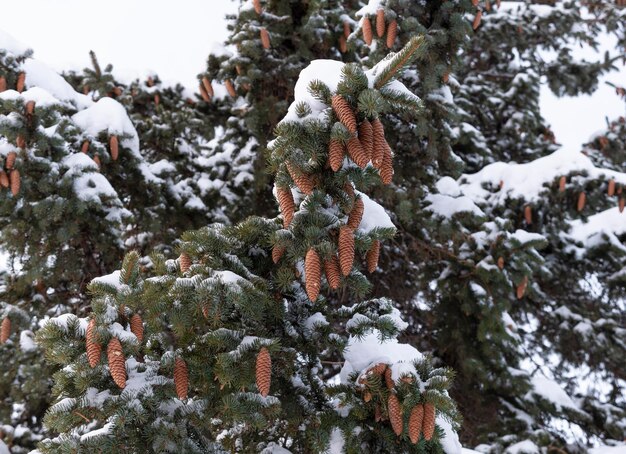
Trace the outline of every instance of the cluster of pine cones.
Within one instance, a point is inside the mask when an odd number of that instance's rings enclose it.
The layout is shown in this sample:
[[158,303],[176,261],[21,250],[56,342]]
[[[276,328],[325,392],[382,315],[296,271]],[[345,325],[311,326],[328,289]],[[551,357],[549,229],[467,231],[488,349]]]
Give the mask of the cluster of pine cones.
[[[4,167],[0,171],[0,186],[3,188],[9,188],[13,196],[17,196],[20,190],[21,184],[21,178],[19,170],[15,168],[15,162],[18,154],[14,151],[10,151],[5,158]],[[19,139],[17,143],[21,142]],[[22,136],[18,136],[18,138]]]
[[[397,20],[392,20],[387,27],[385,16],[384,8],[378,8],[375,18],[376,34],[378,38],[382,38],[386,34],[386,44],[389,49],[393,48],[397,36],[398,24]],[[363,39],[368,46],[372,44],[374,36],[373,32],[372,21],[367,15],[362,20],[361,26]],[[344,34],[346,25],[344,22]]]

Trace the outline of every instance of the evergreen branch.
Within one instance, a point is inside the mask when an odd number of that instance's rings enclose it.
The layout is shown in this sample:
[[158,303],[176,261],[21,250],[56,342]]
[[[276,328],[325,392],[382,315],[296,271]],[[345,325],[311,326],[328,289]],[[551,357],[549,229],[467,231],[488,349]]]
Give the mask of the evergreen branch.
[[96,74],[97,78],[100,78],[102,74],[101,69],[96,56],[95,52],[92,50],[90,50],[89,55]]
[[391,59],[391,60],[384,69],[377,77],[374,84],[375,89],[379,89],[384,86],[406,65],[415,59],[417,55],[417,51],[422,45],[424,41],[424,36],[417,36],[419,37],[414,37],[405,45],[403,49],[396,53]]

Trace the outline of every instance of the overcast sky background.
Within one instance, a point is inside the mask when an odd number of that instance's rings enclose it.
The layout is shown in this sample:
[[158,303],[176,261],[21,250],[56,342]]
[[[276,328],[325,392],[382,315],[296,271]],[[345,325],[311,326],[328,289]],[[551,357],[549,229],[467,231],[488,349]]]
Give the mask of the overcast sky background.
[[[116,76],[122,80],[129,80],[153,71],[159,74],[163,80],[175,80],[195,89],[196,75],[204,69],[207,55],[213,43],[223,41],[227,36],[225,14],[234,13],[239,2],[230,0],[178,0],[174,2],[162,0],[110,0],[106,2],[87,2],[83,0],[18,0],[3,3],[0,19],[0,28],[35,50],[36,58],[58,70],[80,69],[90,65],[88,51],[95,50],[101,64],[113,63]],[[557,99],[546,88],[542,92],[542,108],[559,142],[569,149],[578,150],[591,134],[603,128],[606,115],[610,118],[625,114],[624,104],[615,95],[613,89],[601,83],[598,92],[592,96]],[[620,72],[611,75],[606,79],[626,86],[626,68],[621,65]],[[579,56],[591,58],[590,51],[582,50]],[[604,47],[615,52],[608,39]]]

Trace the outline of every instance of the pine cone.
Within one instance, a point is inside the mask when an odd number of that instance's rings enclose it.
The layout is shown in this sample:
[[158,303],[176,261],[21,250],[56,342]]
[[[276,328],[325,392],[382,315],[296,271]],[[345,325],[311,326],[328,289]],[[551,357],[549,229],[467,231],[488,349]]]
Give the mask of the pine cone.
[[362,24],[362,28],[363,38],[365,42],[368,46],[372,44],[373,35],[371,21],[370,23],[369,17],[365,16],[363,19]]
[[620,213],[622,213],[624,211],[626,199],[622,197],[621,197],[618,202],[618,208]]
[[524,217],[526,224],[531,225],[532,223],[532,209],[530,205],[526,205],[524,209]]
[[5,165],[6,169],[9,170],[13,169],[17,157],[17,153],[14,151],[12,151],[7,154]]
[[371,157],[373,166],[377,169],[381,169],[383,161],[385,151],[387,147],[385,137],[384,128],[382,123],[379,119],[375,119],[371,122],[372,128],[372,157]]
[[13,196],[17,196],[20,190],[21,184],[21,180],[20,173],[17,169],[13,169],[10,173],[9,175],[10,185],[10,189]]
[[130,328],[131,332],[135,335],[140,343],[143,341],[144,326],[140,315],[136,313],[131,317],[130,322]]
[[274,264],[276,264],[279,262],[283,255],[286,250],[283,246],[274,245],[272,249],[272,259]]
[[382,421],[383,417],[382,412],[380,405],[377,404],[375,408],[375,422],[379,422]]
[[559,192],[564,192],[565,190],[566,182],[566,178],[565,176],[561,176],[559,180]]
[[186,253],[182,252],[179,257],[179,266],[182,273],[186,273],[190,268],[191,264],[191,260],[190,256]]
[[176,358],[175,362],[174,371],[174,382],[177,395],[179,399],[186,399],[188,395],[189,382],[189,378],[188,369],[186,362],[181,358]]
[[155,93],[154,98],[154,102],[157,107],[160,103],[160,95],[157,93]]
[[340,227],[338,248],[339,252],[339,260],[341,272],[344,276],[348,276],[351,272],[354,260],[355,250],[355,244],[353,230],[348,225]]
[[503,270],[504,266],[505,266],[505,262],[503,257],[499,257],[497,260],[497,265],[500,270]]
[[331,139],[329,145],[328,159],[328,163],[331,169],[336,173],[342,166],[345,154],[344,144],[339,140]]
[[91,319],[88,325],[86,332],[86,348],[87,356],[89,364],[92,368],[96,366],[100,360],[101,353],[102,349],[102,345],[97,342],[96,335],[96,323],[94,319]]
[[25,149],[26,147],[26,141],[24,137],[20,134],[18,134],[16,138],[16,143],[17,147],[21,149]]
[[264,49],[269,49],[271,46],[270,40],[270,36],[268,32],[265,28],[261,28],[260,31],[260,38]]
[[349,131],[352,134],[356,133],[357,129],[357,122],[356,117],[351,107],[347,100],[338,94],[333,96],[331,101],[332,107],[336,114],[339,120]]
[[419,404],[414,406],[411,412],[408,424],[408,429],[409,437],[412,443],[415,444],[418,442],[421,434],[423,421],[424,411],[424,406],[421,404]]
[[360,197],[356,199],[352,209],[349,214],[347,225],[354,230],[358,229],[362,219],[364,211],[364,202]]
[[383,36],[385,32],[386,25],[385,22],[385,18],[384,9],[380,7],[377,11],[376,20],[376,28],[377,34],[379,38]]
[[230,79],[226,79],[224,82],[225,87],[229,95],[234,98],[237,94],[234,86],[231,80]]
[[610,179],[608,183],[608,187],[607,192],[608,196],[611,197],[615,194],[615,181],[614,179]]
[[7,87],[6,79],[4,76],[0,76],[0,93],[6,91]]
[[202,98],[205,102],[209,103],[211,102],[211,98],[207,92],[205,88],[202,84],[200,84],[199,89],[200,94]]
[[384,376],[386,387],[390,390],[394,389],[395,383],[392,377],[392,372],[391,368],[387,368],[384,373]]
[[31,100],[25,104],[25,109],[26,115],[31,116],[34,114],[35,106],[36,105],[35,101]]
[[88,153],[89,147],[90,144],[88,140],[85,140],[82,145],[81,148],[81,152],[86,153],[84,154]]
[[380,252],[380,240],[374,240],[371,247],[368,251],[366,256],[367,268],[369,273],[373,273],[376,269],[378,265],[379,256]]
[[579,193],[579,196],[577,202],[577,211],[580,212],[584,209],[586,202],[586,195],[584,191],[583,191]]
[[7,174],[4,170],[0,170],[0,185],[5,188],[8,188],[9,186],[9,179]]
[[305,285],[307,294],[309,298],[314,303],[319,295],[321,284],[321,261],[319,256],[313,248],[310,248],[307,253],[305,259],[305,275],[306,281]]
[[373,155],[373,128],[371,123],[366,118],[359,126],[358,131],[359,139],[368,158],[368,161],[372,159]]
[[383,162],[380,170],[380,174],[382,182],[386,185],[391,183],[394,174],[393,163],[393,159],[391,150],[387,144],[383,157]]
[[528,283],[528,278],[529,277],[525,276],[522,280],[518,285],[516,289],[516,293],[517,299],[522,299],[526,291],[526,290]]
[[260,15],[262,14],[262,10],[261,1],[259,0],[253,0],[254,9],[257,14]]
[[202,85],[209,96],[209,97],[213,97],[214,95],[214,89],[213,89],[211,81],[205,76],[203,77],[202,78]]
[[202,304],[202,306],[201,310],[203,315],[205,319],[208,319],[210,306],[210,302],[208,301],[204,301]]
[[389,49],[393,48],[394,45],[396,40],[398,24],[396,20],[393,20],[389,25],[387,29],[387,35],[386,44]]
[[388,399],[388,409],[389,417],[394,433],[398,436],[402,435],[403,429],[403,420],[402,407],[396,395],[391,393]]
[[481,22],[482,14],[482,10],[478,10],[473,22],[472,26],[473,30],[476,30],[479,26]]
[[2,322],[0,326],[0,344],[2,344],[6,342],[10,336],[11,326],[11,322],[9,318],[5,317],[2,321]]
[[286,230],[291,223],[293,219],[295,211],[295,204],[292,193],[290,188],[283,188],[277,187],[277,197],[281,213],[283,217],[283,226]]
[[343,24],[343,36],[346,38],[344,39],[348,39],[351,33],[351,27],[349,22],[348,21],[344,21]]
[[294,182],[301,192],[302,192],[306,195],[310,195],[313,191],[314,187],[314,183],[312,178],[308,175],[304,173],[299,169],[295,167],[288,161],[286,164],[288,171]]
[[107,351],[108,363],[111,375],[115,383],[122,389],[126,387],[126,375],[125,358],[123,353],[121,344],[118,338],[113,337],[108,344]]
[[269,352],[266,347],[262,347],[257,356],[256,363],[256,384],[260,394],[265,397],[269,394],[271,382],[271,358]]
[[24,90],[25,86],[25,79],[26,75],[23,71],[18,74],[16,85],[16,90],[20,93]]
[[429,403],[424,403],[424,409],[423,424],[422,429],[424,436],[425,440],[430,441],[434,435],[435,427],[435,408],[433,404]]
[[352,137],[347,143],[347,148],[348,154],[353,161],[362,169],[366,167],[370,160],[362,145],[360,141],[357,137]]
[[114,161],[118,159],[119,151],[119,146],[118,139],[116,135],[111,135],[110,138],[109,142],[110,150],[111,157]]
[[351,200],[354,200],[355,199],[355,195],[354,188],[350,182],[347,182],[344,187],[344,191],[348,196]]
[[334,255],[330,259],[325,261],[324,264],[326,278],[329,286],[332,290],[336,290],[340,285],[341,280],[340,279],[341,272],[340,270],[338,258]]
[[93,160],[96,164],[99,170],[101,167],[101,162],[97,153],[96,153],[93,158]]
[[346,53],[348,49],[347,44],[346,38],[344,36],[340,36],[338,40],[339,45],[339,49],[341,53]]

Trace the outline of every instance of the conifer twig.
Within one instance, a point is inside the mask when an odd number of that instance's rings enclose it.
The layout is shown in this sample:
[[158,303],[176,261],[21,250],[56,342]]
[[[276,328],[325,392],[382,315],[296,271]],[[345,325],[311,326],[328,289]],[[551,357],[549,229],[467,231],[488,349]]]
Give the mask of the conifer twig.
[[414,37],[398,52],[392,57],[390,62],[378,76],[375,81],[374,88],[379,89],[387,84],[397,73],[401,69],[415,58],[418,50],[424,42],[424,36],[417,36],[419,37]]

